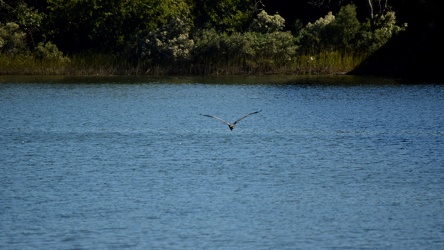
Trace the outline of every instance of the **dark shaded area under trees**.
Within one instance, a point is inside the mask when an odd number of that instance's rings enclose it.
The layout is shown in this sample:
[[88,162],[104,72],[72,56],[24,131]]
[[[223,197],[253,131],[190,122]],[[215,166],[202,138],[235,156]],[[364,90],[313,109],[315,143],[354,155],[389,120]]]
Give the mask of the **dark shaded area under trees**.
[[350,74],[360,74],[365,75],[369,74],[378,75],[397,76],[412,77],[425,80],[428,79],[441,81],[444,80],[444,74],[441,72],[444,67],[444,50],[443,46],[444,42],[444,19],[441,12],[444,6],[443,2],[439,0],[399,0],[394,2],[394,6],[399,9],[399,13],[398,18],[409,23],[409,28],[404,32],[393,38],[380,49],[374,53],[360,65],[350,72]]
[[443,19],[439,12],[443,8],[440,0],[315,0],[297,1],[271,0],[116,0],[112,1],[98,0],[73,1],[65,0],[0,0],[0,54],[2,61],[12,60],[6,63],[0,63],[1,73],[15,72],[7,67],[29,67],[26,61],[34,61],[42,66],[68,68],[78,66],[107,68],[109,73],[133,73],[137,74],[152,73],[155,68],[161,68],[164,73],[206,74],[225,73],[272,73],[317,74],[349,71],[353,74],[414,75],[429,75],[440,78],[439,72],[442,67]]
[[[444,77],[441,71],[444,67],[443,59],[444,57],[444,16],[442,12],[444,5],[443,1],[439,0],[382,0],[378,1],[373,1],[374,12],[377,14],[379,6],[387,5],[387,8],[395,12],[398,23],[408,23],[408,28],[398,36],[393,38],[379,50],[372,55],[359,66],[350,72],[350,74],[364,74],[398,76],[420,77],[429,77],[435,79],[443,79]],[[308,22],[312,22],[319,16],[323,16],[329,11],[337,12],[340,7],[346,4],[354,3],[357,7],[358,20],[363,21],[368,17],[368,0],[318,0],[294,1],[291,8],[286,0],[264,0],[267,10],[271,13],[279,12],[287,21],[287,28],[292,29],[295,21],[299,19],[304,23]]]

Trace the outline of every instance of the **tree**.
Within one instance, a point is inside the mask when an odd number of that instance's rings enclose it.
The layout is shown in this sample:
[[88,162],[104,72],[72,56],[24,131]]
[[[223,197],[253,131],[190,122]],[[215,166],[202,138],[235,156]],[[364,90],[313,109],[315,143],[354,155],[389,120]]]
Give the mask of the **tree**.
[[268,15],[265,10],[262,10],[257,16],[256,20],[255,18],[250,28],[251,30],[264,33],[269,33],[273,32],[280,31],[284,28],[285,24],[285,19],[283,18],[278,14],[272,15]]
[[361,25],[358,20],[356,14],[356,5],[347,5],[342,7],[333,22],[329,25],[324,34],[323,40],[328,44],[330,44],[330,47],[342,51],[348,50],[350,51],[356,48],[357,36],[361,28]]
[[327,15],[313,23],[309,23],[300,31],[300,40],[302,47],[311,51],[319,51],[323,50],[338,51],[344,51],[360,53],[360,52],[369,53],[374,51],[383,45],[394,35],[403,30],[403,28],[396,25],[396,18],[394,12],[390,12],[378,18],[378,22],[373,23],[374,28],[371,28],[370,21],[360,23],[357,17],[356,10],[356,6],[352,5],[348,5],[342,7],[337,15],[334,17],[330,11]]
[[356,51],[360,51],[373,52],[380,48],[390,40],[393,36],[398,34],[406,29],[406,23],[402,26],[396,25],[396,17],[395,13],[390,11],[378,18],[378,22],[372,24],[373,28],[369,27],[371,26],[369,22],[362,26],[359,36],[357,40]]
[[139,48],[137,48],[139,52],[138,56],[143,59],[147,58],[158,63],[167,62],[174,62],[180,60],[188,60],[194,45],[194,41],[189,38],[190,26],[187,21],[179,18],[175,18],[165,25],[148,34],[143,40]]
[[25,34],[28,47],[34,48],[41,38],[41,26],[45,15],[41,13],[33,7],[28,5],[25,1],[8,1],[0,0],[0,23],[6,23],[13,22],[18,25]]
[[[388,7],[387,6],[388,0],[376,0],[378,1],[373,0],[377,3],[378,3],[378,7],[377,9],[373,7],[373,3],[372,0],[366,0],[366,2],[368,10],[368,17],[370,21],[371,29],[373,31],[377,30],[376,29],[375,23],[386,13]],[[376,13],[374,12],[377,11]]]
[[69,58],[65,57],[62,52],[58,49],[56,45],[55,45],[50,42],[45,43],[41,42],[36,46],[34,54],[36,59],[43,60],[52,60],[53,62],[57,62],[60,64],[66,63],[70,62]]
[[[359,0],[355,2],[360,6],[366,6],[367,10],[366,12],[366,16],[369,20],[371,25],[371,31],[375,31],[376,27],[375,25],[384,14],[386,14],[389,9],[388,0]],[[309,0],[309,3],[315,6],[322,7],[332,8],[332,6],[338,7],[345,6],[351,4],[356,4],[351,0]]]
[[212,27],[219,31],[226,31],[230,32],[237,31],[242,31],[248,28],[249,25],[254,16],[258,11],[260,1],[254,0],[194,0],[195,3],[193,12],[196,17],[197,26],[209,28]]
[[319,19],[313,23],[308,23],[305,28],[301,29],[299,36],[301,47],[305,48],[305,50],[310,50],[310,51],[323,49],[325,45],[324,39],[329,36],[328,33],[328,26],[335,20],[335,16],[330,12],[324,17]]
[[62,50],[73,52],[85,51],[90,49],[98,51],[122,51],[127,44],[136,41],[142,36],[169,22],[174,17],[184,17],[186,18],[190,16],[190,7],[186,0],[136,0],[132,1],[120,0],[107,1],[105,0],[86,0],[82,1],[60,0],[48,0],[49,15],[48,20],[48,26],[51,31],[51,35],[56,43],[61,45]]
[[26,34],[20,29],[19,25],[13,22],[10,22],[5,25],[0,23],[0,54],[4,54],[10,56],[14,56],[23,52],[26,50],[26,46],[25,39]]

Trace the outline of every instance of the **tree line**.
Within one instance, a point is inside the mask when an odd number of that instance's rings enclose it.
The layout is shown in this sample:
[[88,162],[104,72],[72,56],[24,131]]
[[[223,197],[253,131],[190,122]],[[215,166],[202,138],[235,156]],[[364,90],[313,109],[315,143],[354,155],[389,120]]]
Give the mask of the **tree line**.
[[[12,58],[23,58],[37,62],[48,62],[69,67],[74,61],[79,62],[91,55],[107,55],[99,64],[112,64],[134,69],[136,73],[147,73],[157,68],[174,73],[195,73],[199,74],[272,72],[281,69],[289,69],[300,68],[321,71],[325,65],[334,64],[347,70],[365,56],[377,50],[395,35],[405,29],[407,24],[398,24],[395,13],[386,7],[378,9],[377,17],[360,18],[357,6],[353,4],[342,5],[336,12],[331,11],[309,23],[296,18],[290,26],[279,13],[267,13],[267,3],[256,0],[136,0],[132,1],[120,0],[107,1],[103,0],[87,0],[81,1],[59,0],[33,1],[27,0],[0,0],[0,57],[4,60],[15,60]],[[296,73],[307,73],[302,70]],[[0,63],[0,68],[6,66]]]

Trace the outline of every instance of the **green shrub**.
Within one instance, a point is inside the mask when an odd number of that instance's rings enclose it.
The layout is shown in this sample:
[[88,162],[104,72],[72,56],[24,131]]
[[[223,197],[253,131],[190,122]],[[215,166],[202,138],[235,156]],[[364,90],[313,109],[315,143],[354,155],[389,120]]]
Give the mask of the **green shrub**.
[[354,50],[358,41],[358,36],[361,29],[361,25],[357,18],[356,7],[355,5],[347,5],[342,7],[334,20],[326,28],[323,34],[324,47],[332,51],[336,50],[339,51],[350,51]]
[[356,5],[348,5],[341,8],[336,17],[330,12],[325,17],[320,19],[313,23],[309,23],[300,31],[298,39],[303,50],[312,53],[318,53],[324,51],[335,52],[333,51],[363,53],[369,54],[377,50],[388,41],[391,37],[405,29],[396,25],[396,18],[394,12],[388,12],[380,17],[375,24],[375,30],[372,32],[369,19],[364,23],[360,23],[356,16]]
[[285,24],[285,19],[283,18],[278,14],[272,15],[268,15],[263,9],[257,16],[256,20],[255,18],[250,28],[251,32],[252,31],[264,33],[270,33],[280,31],[284,28]]
[[141,45],[140,52],[140,57],[143,59],[149,59],[153,61],[161,61],[159,62],[169,61],[174,62],[188,59],[194,46],[194,41],[189,38],[190,27],[186,20],[178,18],[175,18],[166,25],[159,28],[147,35]]
[[324,33],[327,33],[327,27],[335,20],[335,16],[330,12],[323,18],[319,19],[313,23],[308,23],[300,32],[299,39],[301,47],[308,51],[317,50],[317,51],[322,50],[325,43],[325,37],[328,37],[328,35],[324,35]]
[[246,62],[248,67],[257,68],[257,67],[271,70],[276,67],[282,66],[289,63],[296,54],[296,50],[295,39],[290,32],[275,32],[269,33],[247,32],[245,35],[245,47],[242,52],[245,54]]
[[195,39],[196,43],[192,55],[192,60],[193,64],[197,65],[196,72],[201,73],[208,74],[219,71],[223,68],[225,72],[230,68],[238,68],[242,66],[243,62],[243,57],[242,52],[245,45],[245,42],[243,34],[238,32],[234,32],[230,34],[223,32],[217,32],[214,28],[203,30],[196,34]]
[[0,54],[4,54],[10,56],[14,56],[26,52],[26,44],[25,40],[26,34],[20,29],[19,25],[13,22],[10,22],[5,25],[0,23]]
[[356,47],[356,51],[367,51],[368,53],[372,53],[381,47],[393,36],[406,29],[406,23],[403,27],[396,25],[396,17],[394,12],[389,12],[386,14],[381,16],[375,24],[375,31],[371,32],[370,21],[367,21],[362,27]]
[[64,63],[68,63],[69,62],[69,58],[63,56],[63,52],[59,51],[56,45],[50,42],[45,43],[47,44],[39,43],[35,49],[34,54],[36,59],[43,60],[50,60],[56,62]]
[[246,72],[262,70],[268,71],[272,71],[275,67],[279,67],[290,63],[296,52],[297,47],[295,44],[296,38],[289,32],[274,32],[270,33],[252,32],[248,32],[242,33],[234,32],[230,34],[217,32],[213,29],[202,31],[200,35],[196,38],[196,44],[193,55],[194,61],[197,64],[215,68],[229,68],[236,67],[241,71]]

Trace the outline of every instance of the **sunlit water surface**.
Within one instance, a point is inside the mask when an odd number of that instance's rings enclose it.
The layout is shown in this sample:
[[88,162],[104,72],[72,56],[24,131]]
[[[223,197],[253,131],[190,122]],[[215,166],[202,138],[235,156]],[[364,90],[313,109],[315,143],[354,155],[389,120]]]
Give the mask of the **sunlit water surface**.
[[[407,85],[387,79],[346,77],[326,78],[190,78],[20,78],[16,81],[2,79],[0,86],[0,249],[323,249],[444,249],[444,85]],[[232,132],[224,123],[198,114],[209,114],[233,121],[245,114],[256,110],[263,110],[240,121]]]

